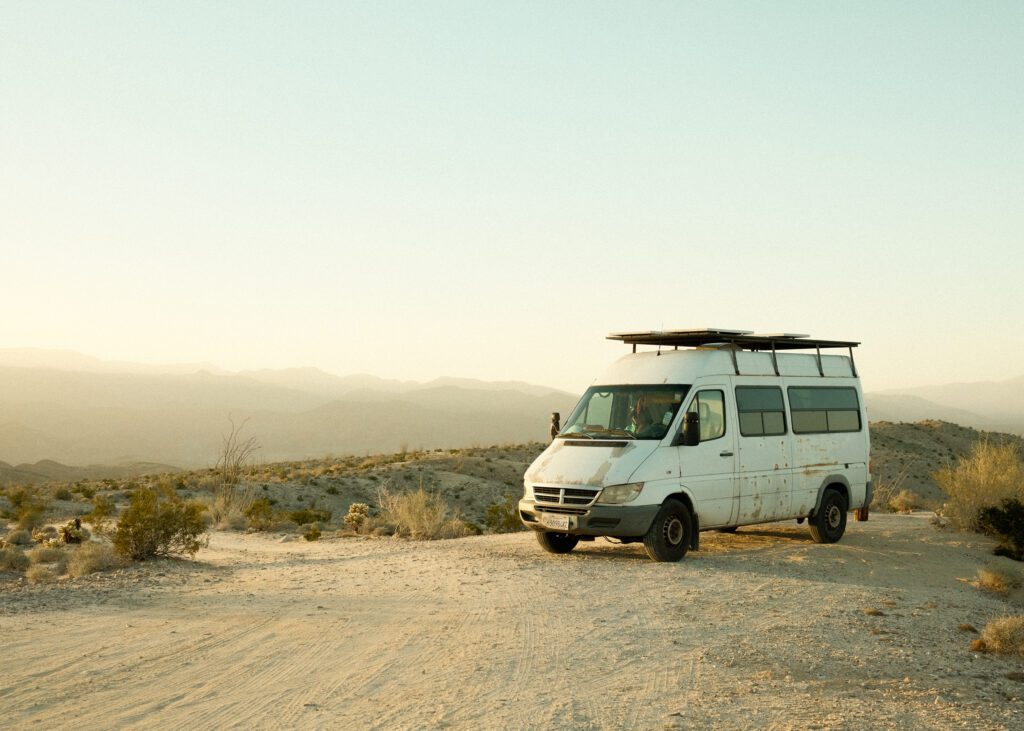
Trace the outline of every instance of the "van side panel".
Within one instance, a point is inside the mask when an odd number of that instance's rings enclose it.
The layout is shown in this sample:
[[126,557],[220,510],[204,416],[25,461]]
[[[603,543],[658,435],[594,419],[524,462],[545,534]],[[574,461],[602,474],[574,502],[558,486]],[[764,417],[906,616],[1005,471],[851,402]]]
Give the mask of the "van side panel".
[[793,490],[793,517],[807,516],[816,509],[823,490],[831,482],[843,483],[834,479],[837,475],[843,477],[848,487],[850,508],[858,507],[864,503],[867,480],[868,426],[863,409],[863,396],[857,379],[826,379],[790,378],[785,380],[790,421],[793,425],[793,405],[790,401],[789,387],[835,387],[855,389],[859,401],[860,431],[792,434]]
[[[779,431],[772,428],[765,428],[765,421],[761,414],[748,412],[742,414],[738,413],[738,476],[740,480],[740,507],[737,525],[750,524],[791,517],[793,511],[792,498],[791,434],[785,424],[779,424],[785,433],[756,434],[760,431]],[[733,382],[733,393],[742,388],[762,389],[768,386],[781,396],[781,382],[772,378],[752,378],[734,377]],[[740,402],[737,398],[737,412]]]

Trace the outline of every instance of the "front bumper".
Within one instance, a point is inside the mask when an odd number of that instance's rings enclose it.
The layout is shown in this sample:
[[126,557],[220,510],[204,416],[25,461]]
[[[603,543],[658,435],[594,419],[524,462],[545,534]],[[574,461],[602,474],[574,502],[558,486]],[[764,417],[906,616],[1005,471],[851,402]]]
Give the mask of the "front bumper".
[[[537,531],[548,531],[588,536],[639,537],[647,533],[661,505],[606,505],[594,504],[578,514],[554,509],[546,511],[546,506],[537,504],[531,500],[521,499],[519,503],[520,518],[525,526]],[[570,525],[569,530],[552,528],[544,525],[544,513],[560,516],[569,515]]]

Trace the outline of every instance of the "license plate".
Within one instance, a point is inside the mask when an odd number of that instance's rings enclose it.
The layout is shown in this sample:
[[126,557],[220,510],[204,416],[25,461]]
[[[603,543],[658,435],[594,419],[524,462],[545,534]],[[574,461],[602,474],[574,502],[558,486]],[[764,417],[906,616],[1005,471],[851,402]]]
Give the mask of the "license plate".
[[541,521],[545,527],[560,530],[569,530],[570,526],[570,516],[566,515],[560,515],[556,514],[544,513],[541,517]]

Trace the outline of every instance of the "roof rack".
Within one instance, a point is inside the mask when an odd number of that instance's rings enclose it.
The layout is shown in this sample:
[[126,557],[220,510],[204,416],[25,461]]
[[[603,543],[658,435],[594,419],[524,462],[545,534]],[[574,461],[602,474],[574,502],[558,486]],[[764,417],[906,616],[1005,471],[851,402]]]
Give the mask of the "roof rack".
[[780,375],[775,354],[777,350],[815,349],[817,355],[817,364],[820,376],[824,376],[820,348],[848,348],[852,375],[857,378],[852,349],[860,342],[815,339],[803,334],[783,333],[757,334],[752,331],[716,328],[611,333],[606,338],[632,345],[635,354],[637,345],[678,346],[730,346],[735,373],[740,375],[735,352],[736,348],[754,351],[771,351],[775,374]]

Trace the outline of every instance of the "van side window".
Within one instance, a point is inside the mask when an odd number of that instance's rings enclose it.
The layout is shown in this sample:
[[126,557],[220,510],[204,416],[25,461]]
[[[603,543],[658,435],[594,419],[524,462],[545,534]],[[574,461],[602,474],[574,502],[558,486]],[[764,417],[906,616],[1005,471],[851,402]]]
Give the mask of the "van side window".
[[717,439],[725,434],[725,415],[724,392],[719,390],[702,390],[695,395],[688,409],[688,413],[698,413],[700,422],[700,438],[701,442]]
[[794,433],[857,432],[862,428],[858,398],[855,388],[825,387],[788,387],[788,393]]
[[735,391],[741,436],[765,436],[782,435],[786,434],[785,410],[781,387],[737,386]]

